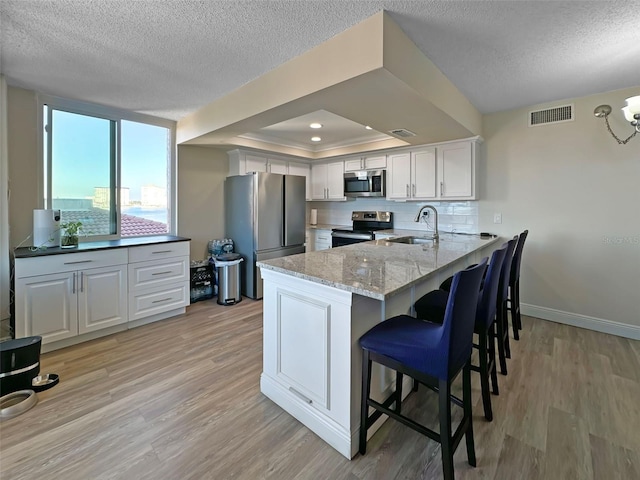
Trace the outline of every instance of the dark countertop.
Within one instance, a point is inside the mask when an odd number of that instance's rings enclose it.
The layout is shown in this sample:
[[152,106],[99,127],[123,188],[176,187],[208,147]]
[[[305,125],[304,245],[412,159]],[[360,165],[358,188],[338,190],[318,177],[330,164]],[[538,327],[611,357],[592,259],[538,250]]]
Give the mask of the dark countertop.
[[65,254],[128,247],[178,242],[186,241],[190,241],[190,238],[171,235],[158,235],[154,236],[124,238],[111,240],[88,242],[82,242],[75,248],[50,247],[38,249],[31,247],[22,247],[15,249],[13,253],[15,258],[28,258],[41,256]]

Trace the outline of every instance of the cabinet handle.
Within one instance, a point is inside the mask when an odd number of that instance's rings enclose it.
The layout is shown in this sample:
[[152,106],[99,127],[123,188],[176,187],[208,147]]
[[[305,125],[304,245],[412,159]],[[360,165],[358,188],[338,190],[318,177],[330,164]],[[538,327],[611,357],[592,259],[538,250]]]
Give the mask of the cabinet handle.
[[442,196],[444,193],[444,186],[443,182],[440,182],[440,195]]
[[170,253],[173,251],[171,250],[163,250],[161,251],[155,251],[151,253],[154,254],[159,254],[166,253]]
[[412,184],[412,193],[414,197],[416,194],[416,188],[415,184]]
[[289,390],[294,394],[300,398],[304,401],[309,404],[312,404],[312,400],[307,397],[292,387],[289,387]]
[[82,271],[80,274],[80,283],[79,285],[81,294],[84,290],[83,289],[83,281],[84,275]]
[[76,292],[76,274],[74,271],[73,275],[72,288],[72,293],[75,294]]
[[152,302],[153,304],[166,302],[172,300],[170,297],[162,299],[153,301]]
[[64,262],[64,265],[70,265],[77,264],[90,263],[93,261],[91,260],[84,260],[80,261],[76,261],[68,262]]
[[406,184],[406,197],[409,197],[409,184]]
[[152,276],[159,275],[163,275],[172,273],[172,271],[165,271],[161,272],[158,272],[152,273]]

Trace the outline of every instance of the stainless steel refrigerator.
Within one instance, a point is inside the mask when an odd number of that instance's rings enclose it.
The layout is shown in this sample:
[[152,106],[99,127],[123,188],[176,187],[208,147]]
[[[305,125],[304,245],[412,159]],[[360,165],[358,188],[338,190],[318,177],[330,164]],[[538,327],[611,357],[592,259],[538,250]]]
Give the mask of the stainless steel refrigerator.
[[256,262],[305,252],[305,177],[299,176],[256,172],[245,175],[227,177],[225,181],[225,236],[233,240],[236,252],[242,255],[241,293],[250,298],[258,299],[263,297],[263,284]]

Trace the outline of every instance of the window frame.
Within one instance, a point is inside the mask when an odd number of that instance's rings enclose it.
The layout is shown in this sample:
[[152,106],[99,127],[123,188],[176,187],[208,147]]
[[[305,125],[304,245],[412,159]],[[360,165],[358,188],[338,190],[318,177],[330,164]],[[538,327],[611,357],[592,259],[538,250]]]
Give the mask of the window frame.
[[44,117],[44,106],[48,106],[54,109],[76,114],[90,116],[112,121],[116,124],[115,158],[116,206],[116,234],[90,236],[90,241],[117,240],[123,238],[137,238],[133,236],[122,237],[121,232],[120,190],[121,186],[121,121],[123,120],[167,128],[170,136],[169,162],[169,181],[167,185],[168,203],[167,201],[169,228],[168,233],[145,236],[177,235],[177,162],[176,125],[175,121],[152,116],[136,112],[75,100],[42,94],[37,94],[38,109],[38,147],[40,160],[38,164],[38,208],[51,208],[52,198],[45,198],[45,194],[51,194],[51,167],[46,148],[44,127],[47,121]]

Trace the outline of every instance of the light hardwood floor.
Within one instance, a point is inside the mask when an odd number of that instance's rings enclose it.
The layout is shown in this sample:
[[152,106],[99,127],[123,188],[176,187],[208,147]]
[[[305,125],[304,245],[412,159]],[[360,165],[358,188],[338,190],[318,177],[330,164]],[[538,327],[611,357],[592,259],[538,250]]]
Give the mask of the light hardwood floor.
[[[235,306],[223,307],[212,301],[196,303],[183,316],[42,355],[42,373],[59,373],[60,385],[39,394],[39,403],[29,412],[0,424],[0,479],[7,479],[313,479],[441,479],[440,449],[436,443],[391,420],[368,443],[368,453],[348,461],[258,391],[262,362],[261,303],[247,299]],[[500,396],[493,396],[494,422],[484,421],[477,374],[473,374],[474,424],[478,467],[467,466],[464,445],[456,452],[456,479],[640,479],[640,342],[525,317],[521,341],[513,341],[508,377],[500,376]],[[407,411],[437,429],[437,396],[423,387],[406,400]]]

